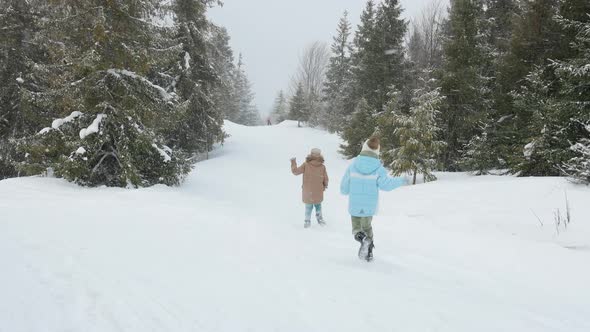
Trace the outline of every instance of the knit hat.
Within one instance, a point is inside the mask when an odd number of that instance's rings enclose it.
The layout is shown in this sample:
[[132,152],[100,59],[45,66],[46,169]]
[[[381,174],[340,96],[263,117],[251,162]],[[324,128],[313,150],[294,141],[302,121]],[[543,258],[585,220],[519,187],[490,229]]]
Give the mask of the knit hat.
[[317,148],[313,148],[311,151],[311,155],[314,156],[321,156],[321,150]]
[[[364,142],[362,149],[363,152],[367,151],[368,152],[372,152],[378,155],[380,154],[380,142],[378,138],[374,137],[373,137]],[[373,148],[371,147],[376,147],[377,148]]]

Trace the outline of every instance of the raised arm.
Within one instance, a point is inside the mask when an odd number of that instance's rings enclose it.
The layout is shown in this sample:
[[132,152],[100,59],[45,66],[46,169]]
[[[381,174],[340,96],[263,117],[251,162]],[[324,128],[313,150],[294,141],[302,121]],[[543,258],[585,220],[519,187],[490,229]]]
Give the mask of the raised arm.
[[388,175],[384,167],[380,167],[377,172],[378,176],[377,183],[380,190],[387,191],[391,191],[395,189],[404,185],[406,181],[400,177],[392,177]]
[[305,169],[305,164],[304,162],[301,166],[297,167],[296,159],[292,157],[291,162],[291,169],[293,174],[297,176],[303,174]]

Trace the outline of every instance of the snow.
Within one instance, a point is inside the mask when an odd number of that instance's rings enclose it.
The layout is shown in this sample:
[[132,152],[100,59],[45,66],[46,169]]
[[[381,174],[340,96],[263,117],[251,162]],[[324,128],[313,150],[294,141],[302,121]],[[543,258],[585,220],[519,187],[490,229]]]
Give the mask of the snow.
[[[381,195],[380,214],[375,217],[375,261],[369,264],[356,258],[357,244],[352,238],[345,198],[338,193],[339,180],[349,162],[338,157],[339,137],[288,122],[276,126],[246,127],[225,123],[230,136],[223,147],[211,153],[211,159],[198,164],[182,187],[172,188],[160,186],[137,190],[106,188],[84,189],[58,179],[37,177],[0,180],[0,330],[5,331],[364,331],[590,332],[590,204],[590,188],[574,185],[561,178],[523,178],[441,173],[437,182],[406,187]],[[289,159],[296,156],[300,163],[313,146],[322,149],[331,180],[323,207],[328,226],[303,229],[303,205],[300,201],[301,179],[290,174]],[[565,191],[572,210],[572,224],[557,236],[552,217],[556,209],[565,210]]]
[[52,123],[51,127],[47,127],[42,129],[38,134],[42,135],[47,133],[51,131],[52,130],[57,130],[63,125],[72,121],[83,114],[84,113],[82,113],[78,111],[75,111],[65,118],[63,118],[55,119]]
[[523,150],[523,153],[526,158],[530,158],[533,154],[535,150],[536,144],[536,143],[537,142],[533,141],[527,144],[526,144]]
[[88,127],[81,130],[80,131],[79,135],[81,139],[85,139],[88,136],[95,133],[98,133],[100,124],[105,117],[106,119],[107,115],[105,114],[98,114],[91,124]]
[[85,148],[81,147],[80,147],[74,152],[78,155],[82,155],[86,153],[87,152]]
[[169,154],[167,154],[172,152],[170,148],[166,147],[164,149],[160,148],[155,144],[152,144],[152,145],[159,153],[162,157],[165,162],[167,162],[171,161],[171,158]]
[[185,62],[185,69],[190,69],[190,62],[191,58],[189,53],[187,52],[185,52],[184,60]]
[[16,78],[16,81],[21,84],[25,83],[24,82],[24,78],[23,80],[21,77],[17,77],[19,78]]
[[82,115],[82,113],[78,111],[74,111],[67,117],[63,119],[57,119],[52,122],[52,129],[58,129],[64,124],[70,122],[76,118]]
[[138,80],[154,89],[158,91],[161,97],[166,101],[170,101],[175,98],[173,94],[169,93],[162,87],[153,83],[144,77],[137,74],[133,72],[128,70],[114,69],[110,69],[106,71],[112,75],[118,78],[122,75],[134,79]]

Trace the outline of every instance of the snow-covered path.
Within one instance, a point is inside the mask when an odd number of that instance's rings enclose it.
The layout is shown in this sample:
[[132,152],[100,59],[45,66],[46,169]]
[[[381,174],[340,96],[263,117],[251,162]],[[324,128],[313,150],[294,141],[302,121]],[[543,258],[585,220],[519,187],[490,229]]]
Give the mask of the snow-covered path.
[[[380,215],[375,218],[376,260],[369,264],[356,258],[357,246],[351,236],[345,198],[338,194],[339,179],[348,163],[337,155],[339,138],[318,130],[297,128],[291,123],[270,127],[247,128],[227,123],[227,130],[232,136],[211,160],[200,163],[182,188],[157,187],[139,190],[107,189],[82,189],[57,179],[25,178],[0,181],[0,332],[49,331],[441,331],[590,332],[590,190],[553,178],[475,177],[445,174],[435,183],[404,188],[382,195]],[[289,158],[296,155],[300,162],[312,146],[323,149],[331,181],[323,209],[329,226],[303,229],[303,207],[300,201],[300,178],[290,175]],[[571,228],[557,236],[553,222],[553,210],[564,207],[564,189],[568,192],[573,220]]]

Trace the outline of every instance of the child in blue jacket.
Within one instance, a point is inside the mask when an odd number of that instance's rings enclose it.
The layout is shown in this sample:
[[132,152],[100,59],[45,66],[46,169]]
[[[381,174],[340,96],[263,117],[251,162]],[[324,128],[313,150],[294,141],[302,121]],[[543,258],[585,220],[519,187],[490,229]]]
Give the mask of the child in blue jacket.
[[377,213],[379,190],[390,191],[405,184],[404,178],[395,178],[388,175],[379,158],[380,148],[380,140],[376,137],[372,137],[364,143],[362,150],[359,156],[355,158],[351,165],[347,169],[341,182],[341,193],[349,196],[349,212],[352,218],[352,230],[355,240],[361,243],[358,255],[362,259],[369,261],[373,260],[373,232],[371,224],[373,216]]

